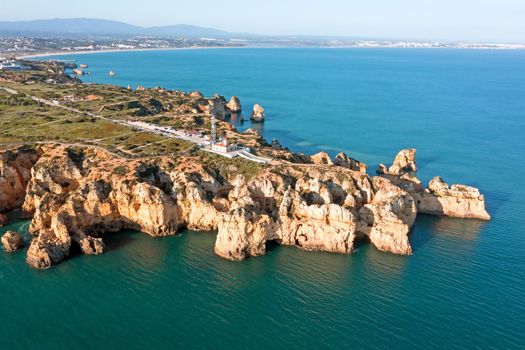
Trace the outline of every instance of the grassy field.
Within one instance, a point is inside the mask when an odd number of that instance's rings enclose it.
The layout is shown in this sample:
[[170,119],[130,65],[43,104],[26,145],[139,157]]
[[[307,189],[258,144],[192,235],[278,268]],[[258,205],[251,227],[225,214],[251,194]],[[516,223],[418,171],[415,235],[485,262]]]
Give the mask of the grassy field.
[[[20,94],[14,95],[0,89],[0,142],[42,142],[47,141],[69,143],[82,143],[104,147],[111,151],[118,151],[131,157],[141,157],[165,155],[174,155],[187,149],[193,144],[180,140],[173,140],[151,133],[138,131],[130,127],[109,121],[38,103],[29,98],[25,94],[44,98],[49,100],[60,99],[76,90],[77,86],[71,87],[60,85],[54,85],[34,84],[30,85],[18,84],[0,84],[16,90]],[[105,86],[106,93],[114,89]],[[114,88],[117,92],[124,89]],[[101,107],[92,106],[94,110]]]
[[[154,124],[173,127],[177,129],[198,130],[207,133],[210,129],[210,117],[200,112],[193,113],[183,112],[189,108],[198,110],[200,105],[207,105],[207,100],[180,92],[157,89],[150,89],[143,91],[132,91],[124,88],[109,85],[83,84],[62,74],[37,71],[26,71],[18,73],[10,73],[0,72],[0,87],[15,90],[16,94],[0,89],[0,147],[9,146],[13,143],[63,143],[81,146],[85,145],[101,147],[119,156],[127,158],[145,158],[163,156],[172,156],[175,163],[180,156],[194,157],[214,171],[225,177],[241,173],[248,179],[255,177],[265,166],[243,159],[230,159],[199,150],[195,144],[149,132],[141,131],[133,127],[121,124],[123,120],[139,120]],[[231,126],[225,122],[219,122],[219,134],[226,134],[227,130],[232,140],[250,136],[232,133]],[[37,97],[57,105],[50,105],[34,101],[31,97]],[[111,171],[124,172],[126,169],[111,169]],[[74,107],[75,111],[65,109],[61,107]]]

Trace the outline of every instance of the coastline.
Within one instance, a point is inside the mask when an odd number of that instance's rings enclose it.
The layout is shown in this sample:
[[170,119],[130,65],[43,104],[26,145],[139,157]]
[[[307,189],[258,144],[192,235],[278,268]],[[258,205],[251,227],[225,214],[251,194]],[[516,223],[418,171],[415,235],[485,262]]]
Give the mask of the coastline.
[[114,49],[98,50],[94,51],[84,50],[72,52],[57,51],[53,52],[46,52],[19,56],[15,56],[15,58],[20,60],[38,58],[42,58],[56,56],[85,55],[83,54],[113,53],[118,52],[132,52],[155,51],[162,51],[197,50],[222,49],[229,49],[252,48],[250,47],[244,47],[226,46],[222,47],[212,46],[201,46],[197,47],[184,47],[162,48],[154,48],[132,49]]
[[46,52],[31,54],[25,54],[14,56],[18,60],[41,58],[56,56],[64,56],[105,53],[126,52],[164,51],[202,50],[225,49],[264,49],[271,48],[294,49],[304,49],[308,48],[313,49],[332,49],[336,50],[341,49],[388,49],[411,50],[472,50],[477,51],[481,50],[500,51],[506,51],[525,50],[525,45],[482,46],[478,47],[401,47],[379,46],[340,46],[334,47],[312,46],[278,46],[224,46],[220,47],[214,46],[175,47],[167,48],[146,48],[122,49],[88,50],[83,50],[72,52],[57,51],[51,52]]

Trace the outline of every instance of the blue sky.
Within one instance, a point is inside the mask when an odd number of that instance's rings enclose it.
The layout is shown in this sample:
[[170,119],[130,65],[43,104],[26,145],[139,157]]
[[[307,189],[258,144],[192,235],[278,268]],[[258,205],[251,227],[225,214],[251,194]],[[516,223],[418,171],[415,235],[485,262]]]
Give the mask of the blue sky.
[[6,0],[0,13],[0,20],[22,20],[60,17],[64,18],[83,17],[113,19],[144,26],[164,25],[181,23],[212,27],[229,31],[268,34],[300,34],[375,37],[506,42],[525,42],[525,0],[303,0],[243,0],[170,0],[96,0],[82,1],[60,0],[40,0],[10,1]]

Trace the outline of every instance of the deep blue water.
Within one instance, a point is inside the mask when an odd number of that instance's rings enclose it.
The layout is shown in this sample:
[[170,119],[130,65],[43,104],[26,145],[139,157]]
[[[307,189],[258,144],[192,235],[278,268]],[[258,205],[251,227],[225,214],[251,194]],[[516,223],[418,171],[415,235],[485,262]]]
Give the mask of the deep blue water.
[[[353,49],[219,49],[97,54],[66,57],[89,65],[92,75],[84,80],[126,86],[155,86],[239,96],[247,112],[254,103],[261,103],[267,110],[267,123],[255,125],[268,139],[277,138],[292,150],[312,153],[324,149],[334,154],[342,150],[374,167],[380,162],[390,162],[399,149],[412,146],[418,149],[419,176],[426,182],[435,175],[442,175],[447,182],[476,185],[485,193],[492,222],[419,216],[411,236],[415,255],[406,258],[382,253],[367,245],[351,256],[306,252],[292,248],[276,247],[267,256],[236,263],[222,260],[213,254],[214,233],[187,232],[177,237],[154,239],[132,231],[107,236],[109,252],[97,257],[79,256],[49,271],[34,271],[24,264],[24,253],[0,255],[0,307],[3,323],[0,332],[0,348],[171,348],[234,349],[303,348],[436,349],[440,348],[483,349],[525,349],[525,222],[524,216],[525,94],[525,51],[409,50]],[[13,223],[14,227],[24,230],[26,222]],[[107,76],[109,69],[118,72],[114,79]],[[247,121],[240,129],[253,126]]]

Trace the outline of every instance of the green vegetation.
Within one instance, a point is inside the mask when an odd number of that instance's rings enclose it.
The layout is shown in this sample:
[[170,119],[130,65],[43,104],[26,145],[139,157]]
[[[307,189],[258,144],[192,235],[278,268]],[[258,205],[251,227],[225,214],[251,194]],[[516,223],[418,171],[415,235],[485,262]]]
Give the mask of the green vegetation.
[[211,169],[216,169],[222,177],[227,178],[232,174],[242,174],[246,180],[252,179],[260,173],[265,167],[263,164],[257,163],[241,158],[235,158],[231,159],[210,153],[202,151],[198,153],[200,160]]
[[[57,63],[37,62],[34,66],[35,71],[11,72],[0,71],[0,144],[25,143],[25,144],[50,143],[100,147],[125,158],[145,158],[163,156],[179,157],[184,156],[194,156],[200,158],[207,166],[225,177],[233,173],[240,173],[249,179],[257,175],[265,166],[243,159],[230,159],[200,151],[195,144],[174,138],[170,138],[151,132],[141,131],[121,121],[138,120],[153,124],[181,129],[200,131],[206,134],[211,127],[209,117],[203,113],[191,112],[202,108],[209,102],[197,95],[191,95],[181,92],[164,90],[159,88],[134,91],[117,86],[93,84],[80,84],[78,80],[61,73],[64,67]],[[254,136],[234,134],[230,125],[225,122],[219,122],[218,129],[220,134],[228,134],[232,141],[242,143]],[[117,174],[123,174],[127,172],[126,166],[110,170]]]
[[[173,106],[176,101],[170,100],[160,92],[155,92],[150,90],[133,92],[123,88],[107,85],[89,85],[72,82],[67,84],[50,84],[42,82],[51,73],[27,71],[14,76],[10,73],[9,77],[13,81],[1,81],[0,86],[18,92],[16,95],[0,88],[0,143],[31,142],[50,142],[98,146],[125,157],[145,157],[177,154],[191,148],[192,144],[179,139],[171,139],[152,133],[139,131],[125,125],[54,106],[50,106],[33,100],[31,95],[49,101],[57,101],[61,106],[70,107],[80,111],[93,113],[109,119],[120,120],[132,117],[155,118],[158,124],[174,125],[177,119],[172,116],[163,116],[165,106]],[[0,78],[5,78],[2,71]],[[33,80],[38,75],[39,79]]]

